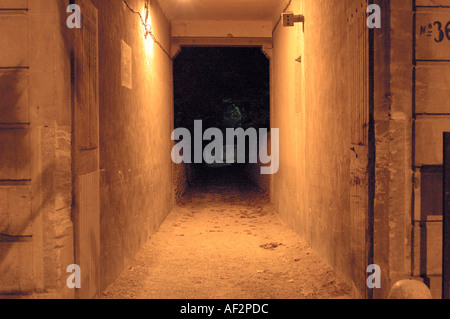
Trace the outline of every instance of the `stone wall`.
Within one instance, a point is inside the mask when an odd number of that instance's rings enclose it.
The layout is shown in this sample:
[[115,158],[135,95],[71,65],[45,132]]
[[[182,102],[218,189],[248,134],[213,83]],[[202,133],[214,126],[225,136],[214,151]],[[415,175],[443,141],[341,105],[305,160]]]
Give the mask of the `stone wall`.
[[[171,209],[174,201],[172,175],[171,146],[171,135],[173,123],[173,100],[172,61],[163,50],[170,51],[170,26],[156,1],[152,1],[150,17],[154,35],[161,44],[162,48],[149,37],[145,40],[139,16],[130,12],[122,1],[110,1],[98,0],[94,2],[99,12],[100,136],[100,164],[101,178],[100,185],[101,207],[101,261],[100,268],[102,289],[112,282],[121,272],[133,256],[157,229]],[[144,1],[137,0],[127,1],[133,9],[143,13]]]
[[68,1],[26,0],[1,0],[0,5],[0,28],[3,32],[0,41],[0,164],[0,295],[28,295],[74,297],[74,291],[66,288],[66,267],[73,262],[73,227],[71,219],[72,188],[71,181],[71,112],[70,43],[65,23]]
[[[439,34],[435,20],[445,25],[448,21],[448,9],[438,6],[448,6],[449,2],[444,0],[424,0],[414,1],[392,0],[388,2],[380,1],[384,17],[382,29],[375,31],[375,97],[376,181],[374,236],[374,262],[380,265],[383,270],[382,287],[389,287],[397,281],[412,276],[422,280],[430,287],[435,298],[440,298],[441,283],[440,278],[442,261],[442,133],[450,130],[448,119],[448,80],[449,42],[445,37],[439,42]],[[387,297],[387,289],[375,290],[375,297],[382,298]]]
[[412,115],[414,122],[412,159],[414,175],[414,195],[411,240],[413,244],[413,255],[412,272],[415,276],[423,278],[425,282],[431,289],[434,298],[441,298],[442,284],[442,231],[443,157],[443,132],[450,132],[450,66],[450,35],[438,31],[439,23],[443,32],[450,22],[450,0],[418,0],[413,8],[414,12],[415,32],[415,41],[413,65],[413,84],[414,92],[412,106]]
[[368,41],[363,41],[367,35],[365,24],[365,12],[368,2],[355,0],[335,1],[328,0],[314,1],[293,0],[287,11],[305,15],[305,23],[287,29],[280,23],[274,31],[272,67],[272,127],[280,129],[280,170],[274,177],[271,193],[271,199],[277,207],[282,217],[328,262],[354,286],[355,296],[366,297],[365,275],[368,259],[366,236],[368,209],[368,176],[367,172],[368,150],[368,72]]

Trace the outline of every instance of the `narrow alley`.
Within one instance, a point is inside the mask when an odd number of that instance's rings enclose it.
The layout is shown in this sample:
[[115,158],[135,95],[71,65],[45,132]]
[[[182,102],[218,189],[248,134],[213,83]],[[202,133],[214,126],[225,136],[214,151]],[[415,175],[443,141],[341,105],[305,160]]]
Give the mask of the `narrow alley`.
[[0,0],[0,299],[214,299],[322,299],[450,299],[450,0]]
[[252,185],[241,168],[225,167],[211,169],[203,174],[199,183],[187,193],[180,203],[169,215],[158,231],[142,249],[116,281],[104,291],[102,298],[173,299],[260,299],[293,299],[350,298],[351,287],[338,278],[332,268],[328,265],[293,231],[281,220],[265,194]]

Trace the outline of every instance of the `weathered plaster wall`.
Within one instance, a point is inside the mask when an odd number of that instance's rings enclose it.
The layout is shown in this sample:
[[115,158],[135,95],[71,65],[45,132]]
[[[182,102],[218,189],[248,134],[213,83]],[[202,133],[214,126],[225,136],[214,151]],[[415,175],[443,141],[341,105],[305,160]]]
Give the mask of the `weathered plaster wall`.
[[[261,174],[261,168],[266,165],[261,163],[258,156],[258,164],[247,164],[245,170],[250,180],[261,190],[266,194],[270,194],[271,184],[273,180],[273,175],[265,175]],[[267,139],[267,149],[270,155],[271,145],[271,136],[269,132]]]
[[183,163],[179,164],[173,164],[173,177],[174,197],[176,202],[179,202],[188,189],[193,186],[199,174],[199,168],[192,164],[188,164]]
[[173,164],[173,179],[174,197],[176,202],[180,201],[180,200],[183,196],[188,188],[188,184],[186,172],[186,166],[188,165],[181,163],[183,164]]
[[[448,111],[448,78],[449,44],[445,38],[440,42],[434,41],[440,37],[436,27],[429,30],[428,26],[435,21],[448,21],[448,9],[439,6],[448,6],[449,2],[444,0],[422,0],[414,1],[393,0],[379,2],[382,8],[383,16],[383,28],[375,31],[375,108],[376,164],[376,185],[374,231],[374,262],[382,267],[382,287],[391,287],[396,281],[413,276],[429,285],[435,299],[440,297],[441,283],[440,278],[442,262],[442,201],[442,133],[450,130]],[[375,297],[384,298],[388,296],[388,289],[375,290]]]
[[380,1],[383,16],[381,29],[375,31],[375,104],[374,111],[376,154],[374,218],[374,262],[380,266],[382,271],[381,283],[382,289],[375,289],[374,298],[388,298],[390,287],[398,280],[407,278],[410,273],[411,259],[411,252],[410,248],[412,176],[411,166],[412,146],[412,60],[413,53],[412,40],[412,1],[391,0],[393,1]]
[[[284,219],[307,240],[310,245],[342,275],[354,284],[356,295],[365,296],[364,271],[366,266],[365,245],[365,212],[360,216],[351,213],[350,197],[351,164],[352,132],[351,108],[357,106],[349,88],[355,76],[354,70],[355,64],[350,63],[353,55],[361,51],[355,39],[350,37],[349,25],[354,16],[361,16],[361,11],[366,9],[365,1],[348,0],[340,1],[323,0],[319,1],[299,1],[293,0],[288,10],[298,14],[305,14],[306,23],[290,28],[283,27],[281,22],[274,32],[274,51],[272,61],[272,127],[280,128],[280,170],[273,178],[271,197]],[[354,56],[355,62],[364,60],[363,56]],[[362,186],[361,197],[366,192]],[[360,169],[364,175],[365,167]],[[367,155],[359,154],[362,158]]]
[[412,244],[412,272],[414,276],[423,278],[424,282],[429,285],[434,298],[442,298],[442,222],[443,182],[443,132],[450,132],[450,35],[439,33],[438,24],[442,24],[441,31],[450,21],[450,0],[417,0],[413,18],[415,27],[415,45],[413,65],[413,86],[414,90],[412,108],[412,115],[414,122],[412,134],[413,147],[412,158],[414,177],[414,186],[411,240]]
[[73,297],[74,291],[66,288],[66,267],[73,262],[73,227],[71,219],[72,190],[71,185],[71,109],[70,48],[65,18],[68,1],[27,0],[1,0],[0,5],[0,29],[2,33],[0,40],[0,245],[0,295],[32,295],[60,297]]
[[[172,143],[170,139],[172,130],[173,116],[172,60],[150,38],[144,39],[139,17],[131,13],[121,1],[108,1],[98,0],[94,2],[99,11],[100,125],[101,213],[101,288],[104,288],[116,278],[139,249],[157,229],[173,205],[173,192],[171,150]],[[151,19],[154,35],[167,51],[170,47],[170,26],[155,0],[151,3]],[[122,64],[123,42],[131,49],[131,75],[127,66]],[[128,3],[136,10],[143,11],[145,1],[135,0]]]

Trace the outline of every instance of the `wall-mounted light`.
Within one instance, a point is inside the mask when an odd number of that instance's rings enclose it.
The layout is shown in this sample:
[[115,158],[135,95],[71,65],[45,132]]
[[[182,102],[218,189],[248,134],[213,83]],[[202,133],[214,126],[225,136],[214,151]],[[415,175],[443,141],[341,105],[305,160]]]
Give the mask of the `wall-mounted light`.
[[126,0],[123,0],[123,2],[131,12],[138,15],[141,21],[145,38],[152,35],[152,29],[150,20],[150,5],[149,0],[146,0],[143,14],[135,10],[130,6]]
[[144,34],[146,39],[149,35],[152,35],[152,28],[150,20],[149,22],[150,9],[149,2],[147,2],[146,1],[144,10],[145,14],[145,19],[143,19]]
[[126,0],[122,0],[123,2],[131,12],[139,16],[141,23],[143,27],[143,32],[146,40],[150,37],[152,41],[159,46],[168,57],[169,59],[173,59],[169,53],[159,41],[158,41],[153,32],[153,29],[151,25],[150,8],[150,0],[146,0],[144,8],[142,13],[135,10],[130,6]]
[[295,23],[304,23],[305,21],[305,17],[302,15],[296,15],[292,12],[285,12],[287,13],[282,13],[283,25],[285,27],[290,27],[294,26]]

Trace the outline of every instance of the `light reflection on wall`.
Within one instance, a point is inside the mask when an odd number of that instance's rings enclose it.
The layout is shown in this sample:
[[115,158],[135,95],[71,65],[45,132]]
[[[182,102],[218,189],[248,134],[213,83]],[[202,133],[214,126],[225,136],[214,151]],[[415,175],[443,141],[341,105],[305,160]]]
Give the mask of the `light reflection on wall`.
[[147,58],[147,65],[150,66],[154,56],[154,50],[155,44],[151,35],[152,30],[152,26],[151,13],[150,8],[147,9],[145,6],[143,9],[142,16],[145,17],[145,25],[142,26],[142,29],[144,41],[145,51]]

